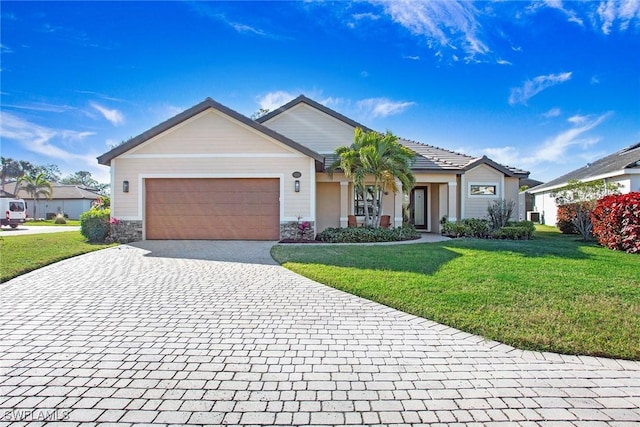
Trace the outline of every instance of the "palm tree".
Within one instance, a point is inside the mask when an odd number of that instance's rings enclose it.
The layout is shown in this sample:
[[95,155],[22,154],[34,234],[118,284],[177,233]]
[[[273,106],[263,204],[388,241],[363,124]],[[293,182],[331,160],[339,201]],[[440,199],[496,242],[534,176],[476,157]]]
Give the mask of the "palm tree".
[[53,189],[51,183],[46,178],[43,173],[38,173],[35,177],[28,175],[21,176],[17,181],[16,192],[17,193],[19,189],[23,189],[34,199],[34,218],[37,218],[36,213],[36,205],[41,196],[51,199],[53,193]]
[[[353,145],[346,147],[339,147],[336,151],[338,159],[327,169],[331,176],[338,167],[344,172],[346,177],[351,179],[357,192],[364,197],[365,223],[379,227],[382,214],[383,198],[387,191],[398,192],[397,180],[401,183],[403,192],[408,192],[415,184],[415,179],[410,169],[415,156],[414,152],[398,143],[397,137],[388,131],[384,134],[371,131],[366,132],[359,128],[355,129]],[[371,218],[369,213],[367,191],[372,192],[373,217]],[[374,179],[370,190],[364,185],[367,177]]]

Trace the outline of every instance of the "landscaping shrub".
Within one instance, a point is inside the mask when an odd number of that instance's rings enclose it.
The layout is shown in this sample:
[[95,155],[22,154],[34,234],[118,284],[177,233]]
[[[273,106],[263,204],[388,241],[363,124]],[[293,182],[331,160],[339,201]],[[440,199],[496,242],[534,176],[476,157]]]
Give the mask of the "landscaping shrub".
[[66,220],[64,215],[62,214],[57,214],[54,221],[54,224],[66,224]]
[[470,219],[464,219],[457,222],[444,222],[442,234],[452,237],[465,237],[486,238],[491,235],[491,231],[489,221],[484,219],[468,218]]
[[328,228],[317,235],[317,240],[329,243],[355,243],[378,242],[387,242],[408,240],[419,239],[420,233],[412,226],[401,227],[385,229],[384,228],[362,227],[338,228]]
[[110,209],[91,209],[83,213],[80,215],[81,233],[89,242],[104,242],[110,231]]
[[531,238],[535,229],[534,223],[530,221],[509,222],[504,226],[495,231],[491,231],[488,220],[470,218],[455,222],[444,222],[442,234],[452,237],[492,238],[503,239],[511,239],[518,240]]
[[567,204],[563,205],[559,205],[557,209],[557,221],[556,225],[562,234],[578,234],[578,230],[574,227],[573,221],[575,218],[575,209],[573,208],[573,204]]
[[512,200],[507,201],[507,200],[502,199],[500,200],[495,200],[488,206],[487,211],[490,224],[492,230],[496,230],[507,225],[510,219],[515,208],[515,202]]
[[594,209],[591,214],[591,219],[593,223],[593,232],[601,245],[611,249],[625,251],[629,253],[640,253],[640,192],[633,192],[623,195],[615,195],[607,196],[598,200]]

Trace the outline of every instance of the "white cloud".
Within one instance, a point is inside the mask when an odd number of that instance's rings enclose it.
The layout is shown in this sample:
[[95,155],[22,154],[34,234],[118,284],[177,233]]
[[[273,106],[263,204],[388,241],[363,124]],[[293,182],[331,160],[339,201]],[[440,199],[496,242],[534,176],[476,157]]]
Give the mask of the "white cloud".
[[367,19],[375,21],[380,19],[380,16],[369,12],[365,13],[361,13],[353,14],[352,17],[357,21],[364,20],[362,19]]
[[577,12],[576,11],[565,8],[562,0],[545,0],[544,4],[548,7],[559,10],[565,14],[570,22],[573,22],[581,26],[585,25],[584,24],[583,20],[577,16]]
[[547,139],[534,149],[524,149],[512,146],[482,149],[482,153],[496,161],[503,164],[527,168],[541,164],[550,163],[563,164],[574,158],[585,154],[575,148],[586,150],[601,140],[597,137],[591,137],[584,135],[597,127],[612,115],[611,111],[598,116],[589,116],[575,115],[566,120],[570,127]]
[[543,117],[546,118],[550,118],[559,117],[562,113],[560,108],[556,107],[555,107],[542,114]]
[[499,59],[498,61],[497,59],[497,64],[502,65],[513,65],[512,63],[508,61],[503,59]]
[[124,116],[119,110],[115,109],[109,109],[99,104],[93,102],[89,104],[96,110],[101,113],[104,118],[110,122],[115,126],[121,125],[124,121]]
[[597,75],[593,75],[595,76],[592,76],[590,82],[592,85],[596,85],[600,83],[600,80],[598,76]]
[[571,79],[572,73],[570,72],[566,72],[562,73],[545,75],[538,76],[531,80],[527,80],[521,88],[512,88],[508,103],[511,105],[520,104],[526,105],[529,99],[546,89],[556,85],[567,81]]
[[408,108],[416,104],[415,102],[397,101],[393,101],[386,98],[369,98],[357,102],[356,105],[358,109],[373,117],[385,117],[402,113]]
[[425,37],[430,48],[439,49],[443,47],[464,51],[467,55],[466,60],[470,60],[476,55],[484,55],[491,51],[480,38],[481,26],[476,16],[478,12],[471,2],[439,1],[419,1],[403,0],[404,1],[375,2],[383,6],[385,13],[389,15],[393,21],[404,27],[416,35]]
[[266,109],[272,111],[293,100],[297,96],[285,91],[274,91],[266,94],[258,98],[257,101],[261,109]]
[[420,60],[420,56],[414,55],[411,55],[407,56],[403,56],[403,59],[406,59],[416,61]]
[[637,28],[640,18],[640,2],[637,0],[609,0],[600,2],[597,9],[597,16],[601,22],[601,29],[604,34],[610,34],[613,26],[619,20],[619,29],[622,31],[626,31],[633,23]]
[[94,167],[97,166],[96,156],[92,154],[79,154],[76,152],[68,151],[58,146],[53,142],[61,142],[65,143],[81,141],[90,136],[95,135],[93,132],[81,132],[69,130],[48,128],[22,119],[10,113],[1,112],[0,129],[0,136],[4,139],[16,141],[25,149],[34,153],[48,157],[62,160],[66,162],[77,160],[82,161],[85,165]]

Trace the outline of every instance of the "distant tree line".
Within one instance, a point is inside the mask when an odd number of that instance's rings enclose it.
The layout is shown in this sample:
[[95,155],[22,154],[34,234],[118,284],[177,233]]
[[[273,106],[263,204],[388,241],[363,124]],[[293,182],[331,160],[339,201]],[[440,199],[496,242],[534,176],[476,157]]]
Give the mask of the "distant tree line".
[[102,195],[109,195],[110,191],[109,184],[100,183],[92,177],[91,173],[87,171],[78,171],[63,178],[59,168],[56,164],[35,165],[30,162],[22,160],[17,160],[6,157],[0,157],[0,177],[2,190],[4,191],[7,182],[15,181],[19,183],[35,182],[36,181],[46,188],[53,183],[58,183],[68,185],[77,185],[95,190]]

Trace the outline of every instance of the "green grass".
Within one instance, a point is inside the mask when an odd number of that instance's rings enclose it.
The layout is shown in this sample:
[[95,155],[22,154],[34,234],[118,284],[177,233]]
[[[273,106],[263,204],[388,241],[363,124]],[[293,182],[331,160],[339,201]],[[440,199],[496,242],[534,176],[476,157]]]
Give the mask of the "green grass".
[[459,239],[433,244],[415,244],[392,246],[274,246],[272,256],[287,268],[322,283],[377,302],[478,335],[524,349],[640,360],[640,256],[613,251],[560,234],[553,227],[537,227],[534,240],[518,241]]
[[38,221],[28,221],[23,225],[26,226],[80,226],[80,221],[78,220],[72,220],[68,219],[66,220],[66,224],[55,224],[53,218],[52,220]]
[[4,282],[20,275],[67,258],[109,247],[113,245],[87,243],[85,238],[77,231],[55,233],[17,236],[0,238],[0,282]]

